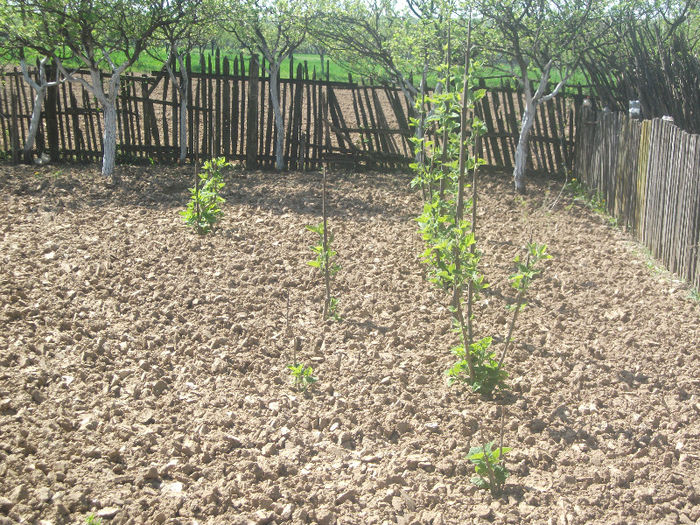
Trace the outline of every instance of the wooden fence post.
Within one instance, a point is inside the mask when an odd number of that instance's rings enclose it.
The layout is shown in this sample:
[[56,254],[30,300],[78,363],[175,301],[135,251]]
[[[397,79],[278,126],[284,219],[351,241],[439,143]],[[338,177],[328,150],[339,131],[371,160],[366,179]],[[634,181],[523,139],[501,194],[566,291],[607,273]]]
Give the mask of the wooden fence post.
[[247,109],[246,136],[246,169],[251,170],[256,169],[258,164],[258,113],[259,83],[259,69],[258,56],[254,54],[250,59]]
[[13,164],[20,164],[20,142],[19,137],[18,114],[18,98],[16,94],[12,92],[11,99],[11,117],[10,132],[11,154]]

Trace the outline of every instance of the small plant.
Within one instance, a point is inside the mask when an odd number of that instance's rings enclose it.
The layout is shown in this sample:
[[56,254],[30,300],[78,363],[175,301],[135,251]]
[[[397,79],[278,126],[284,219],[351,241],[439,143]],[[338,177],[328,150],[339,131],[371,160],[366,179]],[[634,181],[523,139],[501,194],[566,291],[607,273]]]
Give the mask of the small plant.
[[224,157],[219,157],[205,162],[201,173],[197,173],[197,164],[195,164],[195,188],[190,188],[191,196],[186,209],[180,212],[187,224],[194,227],[199,235],[209,233],[222,214],[220,204],[225,200],[219,195],[225,184],[222,178],[221,170],[228,165]]
[[594,212],[606,218],[609,224],[614,227],[617,226],[617,219],[608,214],[607,209],[606,201],[602,192],[598,191],[592,192],[587,191],[583,184],[575,178],[572,178],[571,181],[566,184],[566,188],[573,194],[574,201],[583,203]]
[[469,382],[474,392],[488,394],[498,387],[505,387],[505,381],[508,376],[507,372],[500,367],[494,351],[491,347],[492,337],[485,337],[470,345],[470,353],[472,357],[474,372],[474,381],[469,381],[467,356],[463,345],[455,347],[451,350],[459,359],[447,372],[449,386],[458,381],[464,381]]
[[96,517],[94,514],[90,514],[86,519],[86,525],[102,525],[102,521],[101,519]]
[[527,255],[523,263],[519,255],[515,257],[514,261],[516,264],[516,272],[510,276],[511,285],[517,292],[515,303],[512,306],[508,307],[513,313],[502,353],[498,363],[498,369],[500,370],[503,364],[506,355],[512,344],[512,338],[519,313],[528,305],[525,301],[527,291],[534,278],[537,274],[541,273],[541,269],[537,267],[539,263],[552,258],[547,252],[547,246],[543,244],[534,243],[530,241],[527,245]]
[[512,448],[499,446],[494,449],[494,442],[490,442],[480,447],[472,447],[467,457],[475,466],[476,476],[472,477],[470,481],[478,487],[482,489],[489,489],[493,496],[501,496],[505,481],[510,474],[504,463],[504,457]]
[[698,303],[700,303],[700,289],[696,289],[692,288],[689,291],[689,295],[690,299]]
[[328,230],[326,208],[326,170],[324,166],[323,175],[322,204],[322,214],[323,218],[322,222],[315,226],[307,224],[306,228],[318,235],[318,243],[310,248],[316,255],[315,259],[308,261],[308,264],[320,270],[324,279],[325,291],[323,309],[322,315],[324,320],[330,317],[336,320],[341,320],[337,311],[338,305],[338,299],[331,296],[330,280],[341,268],[335,260],[337,253],[332,247],[334,236],[332,231]]
[[295,388],[299,391],[303,392],[314,383],[318,380],[313,374],[313,370],[311,366],[307,367],[300,363],[296,363],[292,365],[288,365],[288,368],[291,372]]

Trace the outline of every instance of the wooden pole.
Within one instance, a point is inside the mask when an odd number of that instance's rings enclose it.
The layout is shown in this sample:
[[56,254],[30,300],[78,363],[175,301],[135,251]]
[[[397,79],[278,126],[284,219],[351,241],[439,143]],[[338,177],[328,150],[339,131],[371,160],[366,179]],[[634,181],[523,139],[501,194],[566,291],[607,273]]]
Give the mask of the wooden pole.
[[258,113],[259,83],[259,70],[258,55],[253,55],[250,60],[249,73],[246,127],[246,169],[251,170],[256,169],[258,165]]

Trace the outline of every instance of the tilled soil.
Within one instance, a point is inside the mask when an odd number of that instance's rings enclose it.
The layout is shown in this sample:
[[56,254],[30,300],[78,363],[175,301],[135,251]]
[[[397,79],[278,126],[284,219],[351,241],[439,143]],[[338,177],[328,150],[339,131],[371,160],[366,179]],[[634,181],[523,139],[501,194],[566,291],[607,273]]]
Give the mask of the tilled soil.
[[[462,386],[447,387],[444,371],[454,362],[447,298],[428,283],[419,256],[423,246],[413,218],[421,208],[421,195],[408,188],[408,175],[333,173],[330,178],[329,218],[341,269],[332,282],[342,321],[320,321],[322,280],[308,263],[315,238],[304,226],[320,222],[320,176],[316,174],[229,173],[223,219],[212,236],[200,237],[187,229],[178,213],[187,202],[190,171],[177,168],[120,168],[125,184],[111,189],[97,180],[98,167],[14,168],[0,167],[4,219],[0,225],[0,523],[84,523],[91,512],[107,523],[415,523],[700,523],[700,434],[697,366],[700,342],[700,308],[683,284],[657,271],[630,237],[560,191],[560,182],[532,180],[528,198],[514,197],[508,176],[484,173],[479,211],[479,233],[484,272],[491,285],[475,309],[478,336],[492,335],[500,353],[514,295],[507,282],[515,257],[529,238],[548,244],[553,259],[532,286],[529,304],[516,327],[517,345],[507,358],[510,390],[487,400]],[[495,498],[469,483],[474,470],[465,457],[470,447],[498,438],[502,414],[510,475],[503,498]],[[300,340],[297,360],[313,367],[319,381],[306,394],[293,390],[287,366],[293,361],[294,337]]]

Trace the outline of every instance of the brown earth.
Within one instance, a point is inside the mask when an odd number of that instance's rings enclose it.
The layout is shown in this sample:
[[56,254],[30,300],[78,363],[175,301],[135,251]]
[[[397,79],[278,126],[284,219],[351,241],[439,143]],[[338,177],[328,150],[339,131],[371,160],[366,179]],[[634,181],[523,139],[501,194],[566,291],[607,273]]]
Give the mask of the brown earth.
[[[342,269],[332,282],[343,322],[320,322],[321,281],[307,262],[314,237],[304,226],[320,221],[319,174],[229,174],[223,218],[215,234],[202,238],[187,230],[178,214],[187,201],[190,172],[175,168],[120,168],[126,184],[114,190],[95,180],[98,167],[0,168],[2,196],[0,303],[0,523],[84,523],[91,512],[107,523],[434,523],[700,523],[700,410],[698,369],[700,308],[683,284],[657,271],[630,237],[560,191],[560,183],[533,179],[529,198],[514,198],[506,175],[485,174],[479,216],[483,269],[492,286],[477,305],[478,335],[493,335],[500,350],[507,319],[504,305],[514,298],[507,281],[514,257],[529,237],[548,244],[554,257],[536,283],[516,333],[518,344],[507,360],[511,391],[489,399],[446,384],[444,372],[454,360],[448,350],[454,341],[444,297],[427,283],[418,256],[422,248],[414,218],[421,206],[420,195],[409,190],[407,175],[336,173],[330,179],[330,221]],[[474,471],[465,457],[470,447],[497,438],[503,409],[510,476],[503,498],[493,498],[468,482]],[[292,362],[292,340],[285,330],[287,293],[291,296],[289,327],[301,341],[299,360],[312,365],[319,380],[307,395],[293,391],[287,366]]]

